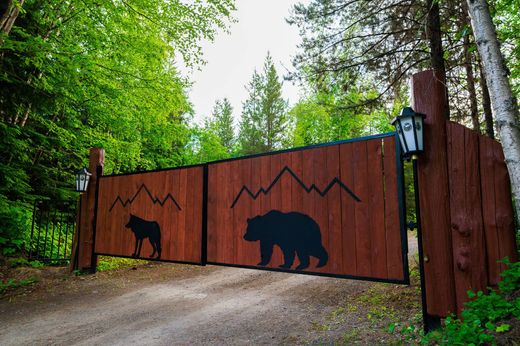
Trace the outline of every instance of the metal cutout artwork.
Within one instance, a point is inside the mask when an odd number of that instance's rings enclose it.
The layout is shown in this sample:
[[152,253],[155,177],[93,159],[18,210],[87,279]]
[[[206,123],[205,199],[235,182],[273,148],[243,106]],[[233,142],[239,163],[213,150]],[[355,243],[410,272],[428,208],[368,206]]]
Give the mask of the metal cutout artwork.
[[255,194],[248,187],[244,185],[241,189],[232,203],[231,208],[235,206],[244,191],[255,201],[262,192],[266,196],[273,187],[280,179],[284,173],[288,172],[298,184],[308,193],[314,190],[322,197],[323,197],[327,194],[329,190],[337,184],[344,190],[357,202],[361,202],[360,198],[354,194],[354,192],[347,187],[338,177],[333,178],[323,191],[318,188],[314,183],[310,186],[306,186],[304,182],[286,165],[265,190],[262,186]]
[[148,238],[153,249],[153,253],[148,257],[153,258],[157,252],[157,256],[156,259],[160,259],[161,255],[161,231],[158,222],[154,221],[148,221],[131,214],[128,223],[124,226],[130,229],[134,233],[135,239],[135,245],[134,252],[131,257],[140,257],[141,248],[144,239]]
[[119,196],[115,199],[109,210],[110,213],[117,203],[118,201],[125,209],[128,204],[132,204],[139,194],[144,190],[154,205],[158,203],[161,207],[165,204],[167,200],[171,200],[176,206],[179,211],[181,211],[181,208],[173,196],[169,193],[161,200],[157,196],[153,197],[151,193],[144,183],[139,187],[139,188],[132,198],[129,198],[125,201]]
[[260,266],[266,266],[271,261],[274,245],[278,245],[283,252],[284,262],[279,268],[290,269],[293,265],[296,254],[300,263],[295,269],[300,270],[308,268],[310,264],[310,256],[318,258],[319,262],[317,268],[325,266],[328,261],[328,254],[326,250],[322,245],[320,228],[316,221],[307,215],[297,212],[284,213],[277,210],[272,210],[264,215],[260,215],[247,220],[248,226],[246,232],[242,238],[247,241],[260,241],[260,245],[261,261],[257,264]]

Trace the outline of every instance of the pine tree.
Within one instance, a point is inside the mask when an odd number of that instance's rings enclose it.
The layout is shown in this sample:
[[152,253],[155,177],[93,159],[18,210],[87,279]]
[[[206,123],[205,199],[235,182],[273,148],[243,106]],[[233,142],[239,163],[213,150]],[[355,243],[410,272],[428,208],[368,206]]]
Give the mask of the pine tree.
[[227,149],[228,153],[231,153],[233,150],[235,142],[235,136],[233,126],[233,117],[232,115],[233,109],[228,99],[226,98],[221,100],[217,100],[213,109],[212,116],[206,124],[206,128],[211,131],[219,138],[222,145]]
[[287,109],[287,101],[282,98],[282,86],[270,54],[268,52],[261,75],[255,71],[251,80],[247,88],[249,92],[249,97],[243,104],[242,120],[240,127],[239,140],[243,154],[248,154],[271,151],[282,147],[287,121],[286,113]]

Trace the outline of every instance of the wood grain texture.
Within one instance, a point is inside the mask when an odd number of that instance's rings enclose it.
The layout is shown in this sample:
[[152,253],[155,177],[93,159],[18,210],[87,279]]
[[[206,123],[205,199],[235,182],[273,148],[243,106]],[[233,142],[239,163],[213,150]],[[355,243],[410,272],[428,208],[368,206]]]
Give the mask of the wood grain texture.
[[[99,184],[98,210],[96,226],[96,237],[95,252],[101,254],[132,257],[135,246],[135,237],[133,232],[124,226],[128,223],[131,214],[148,221],[156,221],[159,225],[161,233],[160,239],[162,251],[160,260],[199,263],[201,259],[202,215],[202,189],[203,167],[194,167],[154,172],[117,176],[109,176],[101,178]],[[146,259],[152,254],[152,248],[148,239],[144,239],[141,250],[140,257]]]
[[427,148],[418,161],[418,181],[420,193],[420,204],[424,254],[429,260],[424,262],[425,286],[428,313],[434,316],[443,317],[456,312],[455,282],[453,272],[452,240],[451,239],[448,166],[447,157],[446,128],[445,114],[447,102],[444,84],[444,76],[430,70],[412,75],[412,103],[415,111],[426,115],[424,122],[424,147]]
[[518,260],[516,249],[516,244],[514,235],[513,218],[513,209],[511,203],[511,195],[509,177],[505,164],[500,143],[481,135],[479,137],[480,153],[480,166],[482,197],[483,204],[482,207],[487,256],[488,282],[489,286],[496,286],[500,279],[499,273],[505,269],[504,263],[497,262],[508,256],[513,262]]
[[466,300],[468,302],[467,291],[485,291],[487,286],[487,270],[485,251],[484,229],[481,205],[481,199],[478,134],[456,123],[447,122],[448,158],[451,216],[451,227],[454,263],[453,269],[454,273],[457,305],[459,316]]
[[[248,219],[264,216],[275,209],[284,213],[297,212],[306,215],[318,224],[322,244],[328,254],[328,261],[324,267],[318,267],[319,257],[311,255],[309,266],[304,271],[317,273],[398,281],[405,281],[405,274],[402,257],[402,238],[397,187],[396,147],[394,136],[379,138],[260,156],[210,164],[208,168],[209,173],[208,236],[208,263],[258,267],[261,260],[260,241],[245,241],[244,236],[248,227]],[[265,267],[276,268],[284,264],[284,255],[280,246],[274,245],[271,260]],[[295,270],[301,262],[297,252],[291,269]],[[359,200],[353,197],[341,184],[352,191]],[[298,228],[293,233],[298,236]]]

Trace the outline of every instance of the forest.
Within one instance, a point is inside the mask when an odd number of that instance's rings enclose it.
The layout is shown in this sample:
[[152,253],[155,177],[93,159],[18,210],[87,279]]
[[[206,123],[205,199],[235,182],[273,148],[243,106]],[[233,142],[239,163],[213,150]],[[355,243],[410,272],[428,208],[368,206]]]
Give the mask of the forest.
[[[205,63],[200,40],[212,40],[231,25],[235,8],[234,0],[182,1],[125,0],[119,1],[68,0],[60,1],[9,0],[1,3],[0,12],[0,243],[4,249],[23,249],[34,200],[62,201],[78,199],[73,187],[73,172],[87,164],[88,148],[103,147],[106,151],[106,174],[180,166],[249,154],[392,131],[390,121],[408,102],[410,73],[430,68],[444,70],[449,93],[449,118],[496,139],[497,128],[483,66],[471,26],[466,2],[422,0],[385,0],[367,1],[313,0],[308,5],[296,4],[285,20],[299,31],[302,40],[290,74],[282,75],[275,69],[274,58],[267,51],[264,65],[253,71],[241,109],[233,109],[226,97],[216,101],[212,114],[202,114],[204,124],[194,122],[195,113],[189,99],[190,79],[178,72],[178,60],[195,68]],[[520,94],[520,0],[494,0],[489,3],[515,98]],[[282,83],[297,83],[306,92],[297,103],[290,107],[282,92]]]

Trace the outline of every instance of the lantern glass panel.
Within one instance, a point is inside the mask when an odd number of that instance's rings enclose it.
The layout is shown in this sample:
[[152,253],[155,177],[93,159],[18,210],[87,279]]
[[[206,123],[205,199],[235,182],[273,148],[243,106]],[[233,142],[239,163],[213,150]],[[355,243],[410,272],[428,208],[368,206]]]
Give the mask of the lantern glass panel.
[[408,148],[408,152],[413,152],[417,151],[416,139],[415,137],[414,126],[414,122],[413,124],[414,117],[404,117],[400,120],[404,139],[406,142]]
[[419,152],[424,150],[423,131],[423,117],[420,115],[416,115],[414,118],[417,136],[417,142]]

